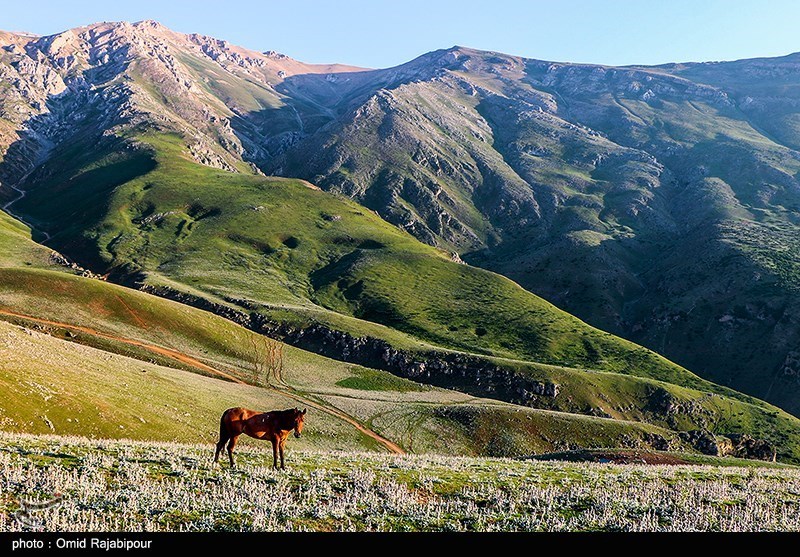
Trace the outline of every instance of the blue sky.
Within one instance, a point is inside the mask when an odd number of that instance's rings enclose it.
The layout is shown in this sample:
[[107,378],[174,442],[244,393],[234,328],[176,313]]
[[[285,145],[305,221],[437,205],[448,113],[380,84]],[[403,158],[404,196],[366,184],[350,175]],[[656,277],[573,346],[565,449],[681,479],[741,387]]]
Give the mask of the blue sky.
[[706,61],[782,55],[800,50],[800,33],[796,32],[800,15],[800,3],[795,0],[744,1],[740,0],[411,0],[259,0],[70,0],[37,0],[33,2],[4,1],[0,13],[0,29],[48,34],[97,21],[155,19],[177,31],[209,34],[255,50],[275,50],[307,62],[339,62],[368,67],[385,67],[396,65],[428,51],[459,45],[548,60],[612,64],[655,64],[673,61]]

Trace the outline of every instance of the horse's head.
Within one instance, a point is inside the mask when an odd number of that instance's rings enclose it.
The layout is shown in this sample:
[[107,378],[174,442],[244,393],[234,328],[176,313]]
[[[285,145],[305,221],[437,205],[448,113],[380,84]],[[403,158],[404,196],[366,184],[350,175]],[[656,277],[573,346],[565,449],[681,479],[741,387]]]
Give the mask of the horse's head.
[[300,438],[302,431],[304,423],[304,417],[308,409],[303,409],[302,411],[295,407],[294,412],[294,434],[296,438]]

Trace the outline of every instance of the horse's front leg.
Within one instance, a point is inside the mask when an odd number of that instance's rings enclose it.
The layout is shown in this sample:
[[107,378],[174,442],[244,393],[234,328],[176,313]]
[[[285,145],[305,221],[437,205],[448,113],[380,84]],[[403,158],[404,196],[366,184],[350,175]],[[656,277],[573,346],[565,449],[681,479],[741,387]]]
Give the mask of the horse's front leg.
[[234,458],[233,455],[234,449],[238,440],[239,435],[234,435],[236,436],[231,437],[228,443],[227,449],[229,457],[230,463],[231,468],[235,468]]
[[285,470],[284,455],[285,439],[281,439],[279,446],[280,453],[281,467],[282,470]]
[[271,439],[271,441],[273,449],[273,469],[277,469],[278,449],[278,444],[277,440],[273,439]]

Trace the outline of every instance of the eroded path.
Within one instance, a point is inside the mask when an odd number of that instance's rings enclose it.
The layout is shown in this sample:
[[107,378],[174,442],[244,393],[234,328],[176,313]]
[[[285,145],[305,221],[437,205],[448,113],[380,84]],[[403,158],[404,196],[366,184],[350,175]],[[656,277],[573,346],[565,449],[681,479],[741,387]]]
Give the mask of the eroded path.
[[[45,325],[48,325],[79,332],[93,336],[139,347],[180,362],[184,364],[239,384],[248,385],[246,382],[230,374],[217,369],[189,355],[176,350],[170,349],[136,340],[106,333],[87,327],[39,318],[8,310],[0,310],[0,315],[19,318]],[[400,446],[358,422],[355,418],[336,408],[330,407],[309,399],[293,390],[287,386],[287,390],[270,387],[269,388],[287,397],[331,415],[349,424],[362,433],[371,438],[391,452],[397,454],[406,454]]]

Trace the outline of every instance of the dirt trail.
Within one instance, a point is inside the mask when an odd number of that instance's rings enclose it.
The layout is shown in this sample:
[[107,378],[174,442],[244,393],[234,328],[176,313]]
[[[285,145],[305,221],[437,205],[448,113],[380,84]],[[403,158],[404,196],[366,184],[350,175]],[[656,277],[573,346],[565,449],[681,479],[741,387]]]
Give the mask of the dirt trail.
[[[104,333],[88,327],[43,319],[7,310],[0,310],[0,315],[20,318],[31,321],[75,331],[143,348],[147,350],[170,358],[196,368],[239,384],[249,384],[234,376],[214,368],[184,353],[135,340]],[[305,405],[315,408],[344,421],[351,425],[359,431],[373,439],[391,452],[397,454],[405,454],[404,450],[398,445],[364,426],[351,416],[339,410],[308,399],[296,393],[271,387],[271,390],[298,401]]]
[[0,310],[0,315],[22,318],[39,323],[81,332],[94,336],[124,343],[130,345],[137,346],[158,354],[163,355],[204,371],[223,377],[240,384],[246,384],[245,382],[231,375],[211,367],[192,357],[177,351],[105,333],[86,327],[38,318],[20,313],[4,310]]
[[393,453],[398,454],[407,454],[400,446],[389,440],[381,436],[372,430],[362,425],[349,415],[333,407],[328,407],[310,400],[295,393],[282,390],[273,389],[286,396],[323,411],[340,419],[350,424],[358,430],[376,441]]

